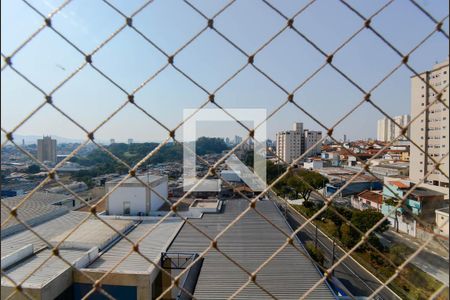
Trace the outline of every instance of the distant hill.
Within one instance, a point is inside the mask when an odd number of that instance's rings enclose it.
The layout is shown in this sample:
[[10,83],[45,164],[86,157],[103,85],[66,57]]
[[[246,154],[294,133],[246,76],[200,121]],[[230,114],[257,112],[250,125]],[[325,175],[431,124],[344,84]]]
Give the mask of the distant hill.
[[[159,145],[158,143],[136,143],[130,144],[120,143],[116,143],[105,147],[113,154],[130,165],[134,165],[142,159]],[[86,156],[76,156],[71,160],[85,166],[95,167],[97,173],[121,172],[124,168],[106,153],[99,149],[95,149],[87,154]],[[183,158],[183,148],[181,144],[169,143],[164,146],[147,161],[146,164],[170,162],[181,162]],[[222,138],[212,138],[202,137],[198,139],[196,146],[198,155],[220,153],[225,150],[229,149]]]

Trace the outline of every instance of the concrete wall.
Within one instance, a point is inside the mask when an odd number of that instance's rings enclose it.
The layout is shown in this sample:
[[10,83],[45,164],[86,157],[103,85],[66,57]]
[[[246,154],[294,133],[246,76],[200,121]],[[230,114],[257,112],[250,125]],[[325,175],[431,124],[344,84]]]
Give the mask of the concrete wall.
[[[159,209],[166,201],[162,198],[158,196],[155,192],[151,191],[150,202],[151,200],[151,210],[154,211]],[[161,182],[158,186],[153,188],[155,191],[166,199],[167,199],[168,195],[168,182],[166,181]]]
[[146,205],[147,194],[146,193],[146,189],[144,186],[140,187],[133,187],[123,186],[118,188],[108,197],[108,214],[113,215],[123,215],[124,209],[124,202],[129,201],[130,203],[130,215],[136,215],[140,212],[145,213],[147,212]]
[[1,265],[2,269],[5,269],[15,263],[20,261],[26,257],[32,255],[34,251],[34,248],[32,244],[29,244],[1,258]]
[[[135,287],[137,297],[133,298],[131,297],[122,299],[151,299],[152,291],[152,282],[156,279],[159,269],[155,269],[150,273],[142,274],[120,273],[111,273],[102,280],[102,284],[108,286],[114,286],[115,288],[120,290],[121,287]],[[92,282],[90,281],[83,275],[78,272],[73,272],[73,282],[77,284],[88,284],[92,285]],[[80,269],[86,273],[90,276],[95,280],[99,278],[105,274],[102,272],[95,272],[91,270],[87,269]]]
[[446,237],[449,237],[449,214],[447,213],[441,212],[438,210],[436,210],[435,222],[436,224],[436,233]]
[[397,228],[399,232],[405,233],[413,237],[416,237],[417,233],[416,227],[417,228],[415,219],[410,222],[405,222],[401,216],[399,216],[396,221],[395,217],[389,217],[386,219],[390,222],[390,226],[394,228],[393,230],[397,230]]

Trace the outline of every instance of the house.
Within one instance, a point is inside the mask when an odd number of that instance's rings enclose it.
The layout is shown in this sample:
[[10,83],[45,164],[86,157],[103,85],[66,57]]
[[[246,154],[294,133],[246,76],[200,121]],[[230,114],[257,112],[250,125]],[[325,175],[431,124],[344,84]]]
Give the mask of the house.
[[308,159],[303,165],[304,168],[309,170],[320,169],[324,167],[324,164],[322,160],[320,159]]
[[383,201],[383,197],[381,192],[379,191],[374,191],[366,190],[352,197],[351,201],[351,205],[355,208],[361,210],[370,209],[374,209],[378,211],[381,211],[381,209]]
[[435,221],[436,225],[435,232],[439,234],[448,238],[449,236],[449,208],[448,206],[443,208],[437,209],[435,210],[436,216]]
[[[416,236],[416,218],[419,217],[422,223],[433,224],[435,221],[435,210],[444,207],[448,201],[444,200],[444,194],[422,187],[417,187],[413,190],[410,190],[413,186],[411,182],[407,180],[385,177],[385,185],[383,189],[383,202],[381,212],[386,216],[393,227],[397,230],[404,232],[413,236]],[[404,198],[405,196],[406,198],[401,206],[397,208],[395,214],[394,211],[400,200]]]

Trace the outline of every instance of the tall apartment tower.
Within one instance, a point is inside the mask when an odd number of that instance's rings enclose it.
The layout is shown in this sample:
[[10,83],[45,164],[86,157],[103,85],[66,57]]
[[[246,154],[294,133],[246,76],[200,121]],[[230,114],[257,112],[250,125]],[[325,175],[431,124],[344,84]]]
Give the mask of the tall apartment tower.
[[58,162],[57,161],[56,152],[57,141],[49,136],[46,136],[42,138],[44,139],[38,139],[37,144],[37,157],[41,162],[48,161],[54,163]]
[[307,157],[308,156],[313,156],[321,153],[321,143],[317,144],[322,138],[322,132],[320,131],[316,131],[304,130],[304,152],[308,151]]
[[[411,139],[427,154],[437,161],[445,157],[441,164],[440,168],[448,177],[449,165],[449,158],[444,156],[449,152],[449,110],[441,103],[434,104],[425,112],[421,113],[425,107],[436,100],[436,92],[427,86],[431,86],[438,92],[442,91],[442,100],[447,106],[449,102],[448,84],[449,80],[449,59],[434,66],[432,70],[424,72],[411,78],[411,112],[412,118],[419,116],[412,124],[411,129]],[[434,162],[421,151],[413,145],[411,145],[410,156],[410,177],[412,181],[419,182],[426,174],[432,170]],[[427,178],[425,182],[433,185],[447,188],[449,185],[449,181],[440,171],[434,170]]]
[[[403,115],[392,117],[395,122],[394,124],[391,120],[385,117],[377,121],[377,140],[385,142],[389,142],[395,139],[401,135],[402,129],[398,126],[395,123],[403,127],[407,126],[411,119],[411,116],[406,114],[407,115]],[[406,137],[402,136],[397,140],[406,140]],[[409,127],[406,136],[410,137],[410,131]]]
[[390,124],[390,120],[386,118],[384,118],[377,121],[377,140],[385,142],[389,140],[390,134],[388,128],[389,130]]
[[291,163],[309,149],[314,146],[307,154],[306,156],[312,156],[320,153],[321,149],[321,145],[313,146],[319,141],[322,137],[322,133],[319,131],[311,131],[307,129],[303,129],[303,123],[293,123],[293,130],[289,131],[284,131],[277,133],[276,138],[276,155],[286,162]]
[[294,123],[293,130],[289,131],[283,131],[276,134],[276,138],[277,142],[276,147],[276,152],[277,156],[287,163],[291,163],[302,154],[303,146],[302,148],[303,138],[303,123]]

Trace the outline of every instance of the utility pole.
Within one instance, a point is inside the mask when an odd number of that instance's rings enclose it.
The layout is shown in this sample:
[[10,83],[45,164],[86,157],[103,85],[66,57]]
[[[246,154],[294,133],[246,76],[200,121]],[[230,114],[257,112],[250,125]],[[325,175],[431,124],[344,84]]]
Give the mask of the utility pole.
[[317,232],[318,234],[317,224],[315,224],[315,247],[317,250]]
[[[332,251],[332,261],[331,266],[335,265],[334,264],[335,258],[335,240],[333,236],[332,242],[333,240]],[[332,271],[332,275],[334,275],[335,267]]]

